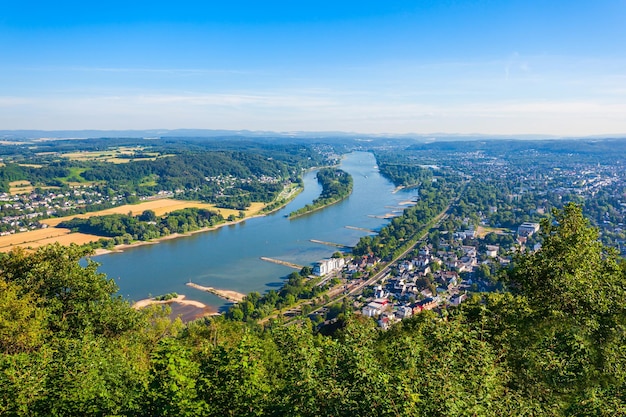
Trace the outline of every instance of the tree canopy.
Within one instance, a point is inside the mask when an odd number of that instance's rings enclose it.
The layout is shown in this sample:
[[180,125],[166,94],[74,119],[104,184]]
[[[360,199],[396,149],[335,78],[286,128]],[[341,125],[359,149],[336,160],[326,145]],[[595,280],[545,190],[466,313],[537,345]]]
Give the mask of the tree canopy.
[[[88,253],[76,247],[47,246],[32,253],[16,250],[0,259],[0,415],[196,415],[211,416],[238,415],[350,416],[359,415],[406,416],[613,416],[626,414],[626,308],[623,302],[626,291],[626,270],[622,259],[598,242],[596,230],[589,227],[578,206],[569,205],[542,224],[543,246],[539,251],[517,254],[513,267],[500,273],[510,291],[477,295],[460,306],[441,313],[423,312],[383,332],[368,318],[346,312],[331,336],[322,335],[306,325],[285,327],[275,323],[263,329],[252,321],[241,322],[222,317],[200,319],[184,325],[168,320],[160,308],[137,311],[116,295],[115,284],[98,272],[95,262],[79,263]],[[241,305],[240,309],[255,309],[258,293]],[[293,273],[289,286],[301,286],[302,275]]]

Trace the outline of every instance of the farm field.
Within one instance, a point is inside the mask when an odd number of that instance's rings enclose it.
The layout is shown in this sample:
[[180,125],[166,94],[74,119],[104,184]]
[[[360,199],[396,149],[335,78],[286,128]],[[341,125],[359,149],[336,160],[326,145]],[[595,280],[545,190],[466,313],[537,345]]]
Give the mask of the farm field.
[[63,245],[67,245],[74,243],[81,245],[87,243],[96,241],[103,238],[99,236],[80,233],[70,233],[70,229],[54,228],[48,228],[46,229],[40,229],[4,236],[0,236],[0,252],[7,252],[16,247],[26,247],[36,248],[51,243],[58,242]]
[[[137,215],[142,213],[146,210],[153,210],[157,216],[162,216],[173,211],[194,207],[214,210],[220,212],[225,219],[233,213],[236,217],[239,213],[238,210],[218,208],[211,204],[191,201],[186,201],[170,199],[159,199],[131,205],[125,205],[95,212],[56,218],[42,220],[41,222],[51,226],[56,226],[60,223],[75,218],[85,218],[115,214],[125,214],[132,213],[132,215]],[[264,203],[254,203],[245,211],[247,216],[253,215],[257,213],[264,207]]]
[[[219,211],[225,219],[232,214],[238,216],[239,210],[219,209],[213,205],[199,202],[168,199],[160,199],[133,205],[126,205],[96,212],[43,220],[40,222],[50,226],[45,229],[38,229],[4,236],[0,236],[0,253],[7,252],[16,247],[35,248],[48,244],[57,242],[63,245],[69,245],[73,243],[80,245],[97,241],[103,237],[95,235],[80,233],[71,233],[69,229],[54,227],[62,222],[76,217],[83,218],[114,214],[126,214],[130,212],[135,216],[146,210],[153,210],[157,216],[162,216],[170,212],[193,207]],[[261,203],[252,203],[251,207],[246,212],[246,216],[251,216],[258,213],[265,205]]]
[[9,183],[9,193],[13,195],[29,193],[33,191],[34,190],[34,186],[30,183],[31,182],[26,180],[23,180],[19,181],[13,181]]
[[145,155],[150,155],[150,157],[146,157],[139,159],[144,161],[151,160],[155,160],[159,157],[168,156],[170,155],[162,155],[157,152],[144,152],[142,147],[121,147],[116,149],[104,151],[89,151],[65,153],[61,155],[61,156],[70,160],[79,161],[96,161],[114,163],[127,163],[131,161],[136,153],[141,152]]
[[[33,192],[36,187],[32,185],[29,181],[25,180],[15,181],[9,183],[9,194],[14,195],[29,194]],[[57,189],[60,187],[52,186],[44,186],[40,187],[42,190],[49,189]]]

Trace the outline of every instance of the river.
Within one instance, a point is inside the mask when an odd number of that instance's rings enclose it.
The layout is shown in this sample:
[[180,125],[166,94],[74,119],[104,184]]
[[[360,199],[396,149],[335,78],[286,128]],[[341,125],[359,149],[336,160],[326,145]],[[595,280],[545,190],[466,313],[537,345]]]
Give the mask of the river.
[[367,231],[354,229],[378,230],[388,222],[383,216],[401,210],[401,204],[414,196],[415,190],[402,190],[394,193],[394,186],[378,172],[374,155],[364,152],[351,152],[341,161],[341,168],[352,175],[354,180],[353,193],[345,200],[305,216],[290,220],[285,215],[304,206],[319,196],[321,189],[315,177],[316,172],[308,172],[304,177],[304,191],[285,207],[267,216],[251,218],[239,223],[181,238],[163,241],[157,244],[140,246],[117,253],[106,254],[95,258],[100,265],[99,270],[115,280],[120,289],[119,294],[130,300],[137,300],[156,295],[175,292],[219,309],[228,303],[216,296],[185,286],[190,281],[201,285],[247,293],[281,288],[285,277],[294,270],[289,267],[264,261],[259,258],[268,257],[302,265],[310,265],[319,260],[331,256],[338,248],[311,242],[311,239],[345,245],[354,246]]

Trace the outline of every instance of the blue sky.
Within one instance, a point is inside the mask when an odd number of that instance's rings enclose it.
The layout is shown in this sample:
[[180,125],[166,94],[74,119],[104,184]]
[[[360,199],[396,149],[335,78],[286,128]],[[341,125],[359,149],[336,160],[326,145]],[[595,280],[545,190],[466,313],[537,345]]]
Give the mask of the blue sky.
[[162,129],[191,128],[290,131],[344,131],[370,133],[451,133],[584,135],[626,133],[626,0],[424,1],[149,1],[65,2],[61,1],[2,2],[0,10],[0,129]]

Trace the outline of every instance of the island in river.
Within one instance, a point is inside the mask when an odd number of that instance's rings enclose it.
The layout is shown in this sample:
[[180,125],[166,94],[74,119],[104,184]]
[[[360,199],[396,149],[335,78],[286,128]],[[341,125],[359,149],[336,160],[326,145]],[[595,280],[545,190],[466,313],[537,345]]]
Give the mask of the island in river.
[[294,269],[284,264],[264,261],[264,257],[304,266],[329,257],[337,251],[337,247],[314,242],[330,242],[344,246],[355,246],[363,236],[374,234],[389,221],[382,216],[393,210],[403,210],[402,202],[411,201],[415,196],[415,190],[403,190],[393,193],[395,186],[379,173],[373,153],[353,152],[343,157],[340,168],[352,176],[354,183],[353,190],[349,197],[313,214],[290,220],[285,215],[310,203],[322,194],[322,190],[314,171],[307,172],[303,177],[304,190],[284,208],[272,214],[246,219],[238,223],[202,233],[196,233],[183,239],[171,239],[158,244],[127,248],[123,253],[111,253],[98,257],[99,270],[115,280],[120,288],[120,295],[130,300],[140,300],[152,294],[180,293],[220,310],[228,308],[229,303],[211,293],[189,289],[186,283],[190,281],[203,286],[232,290],[245,294],[256,292],[262,294],[272,289],[276,290],[283,286],[286,278]]

